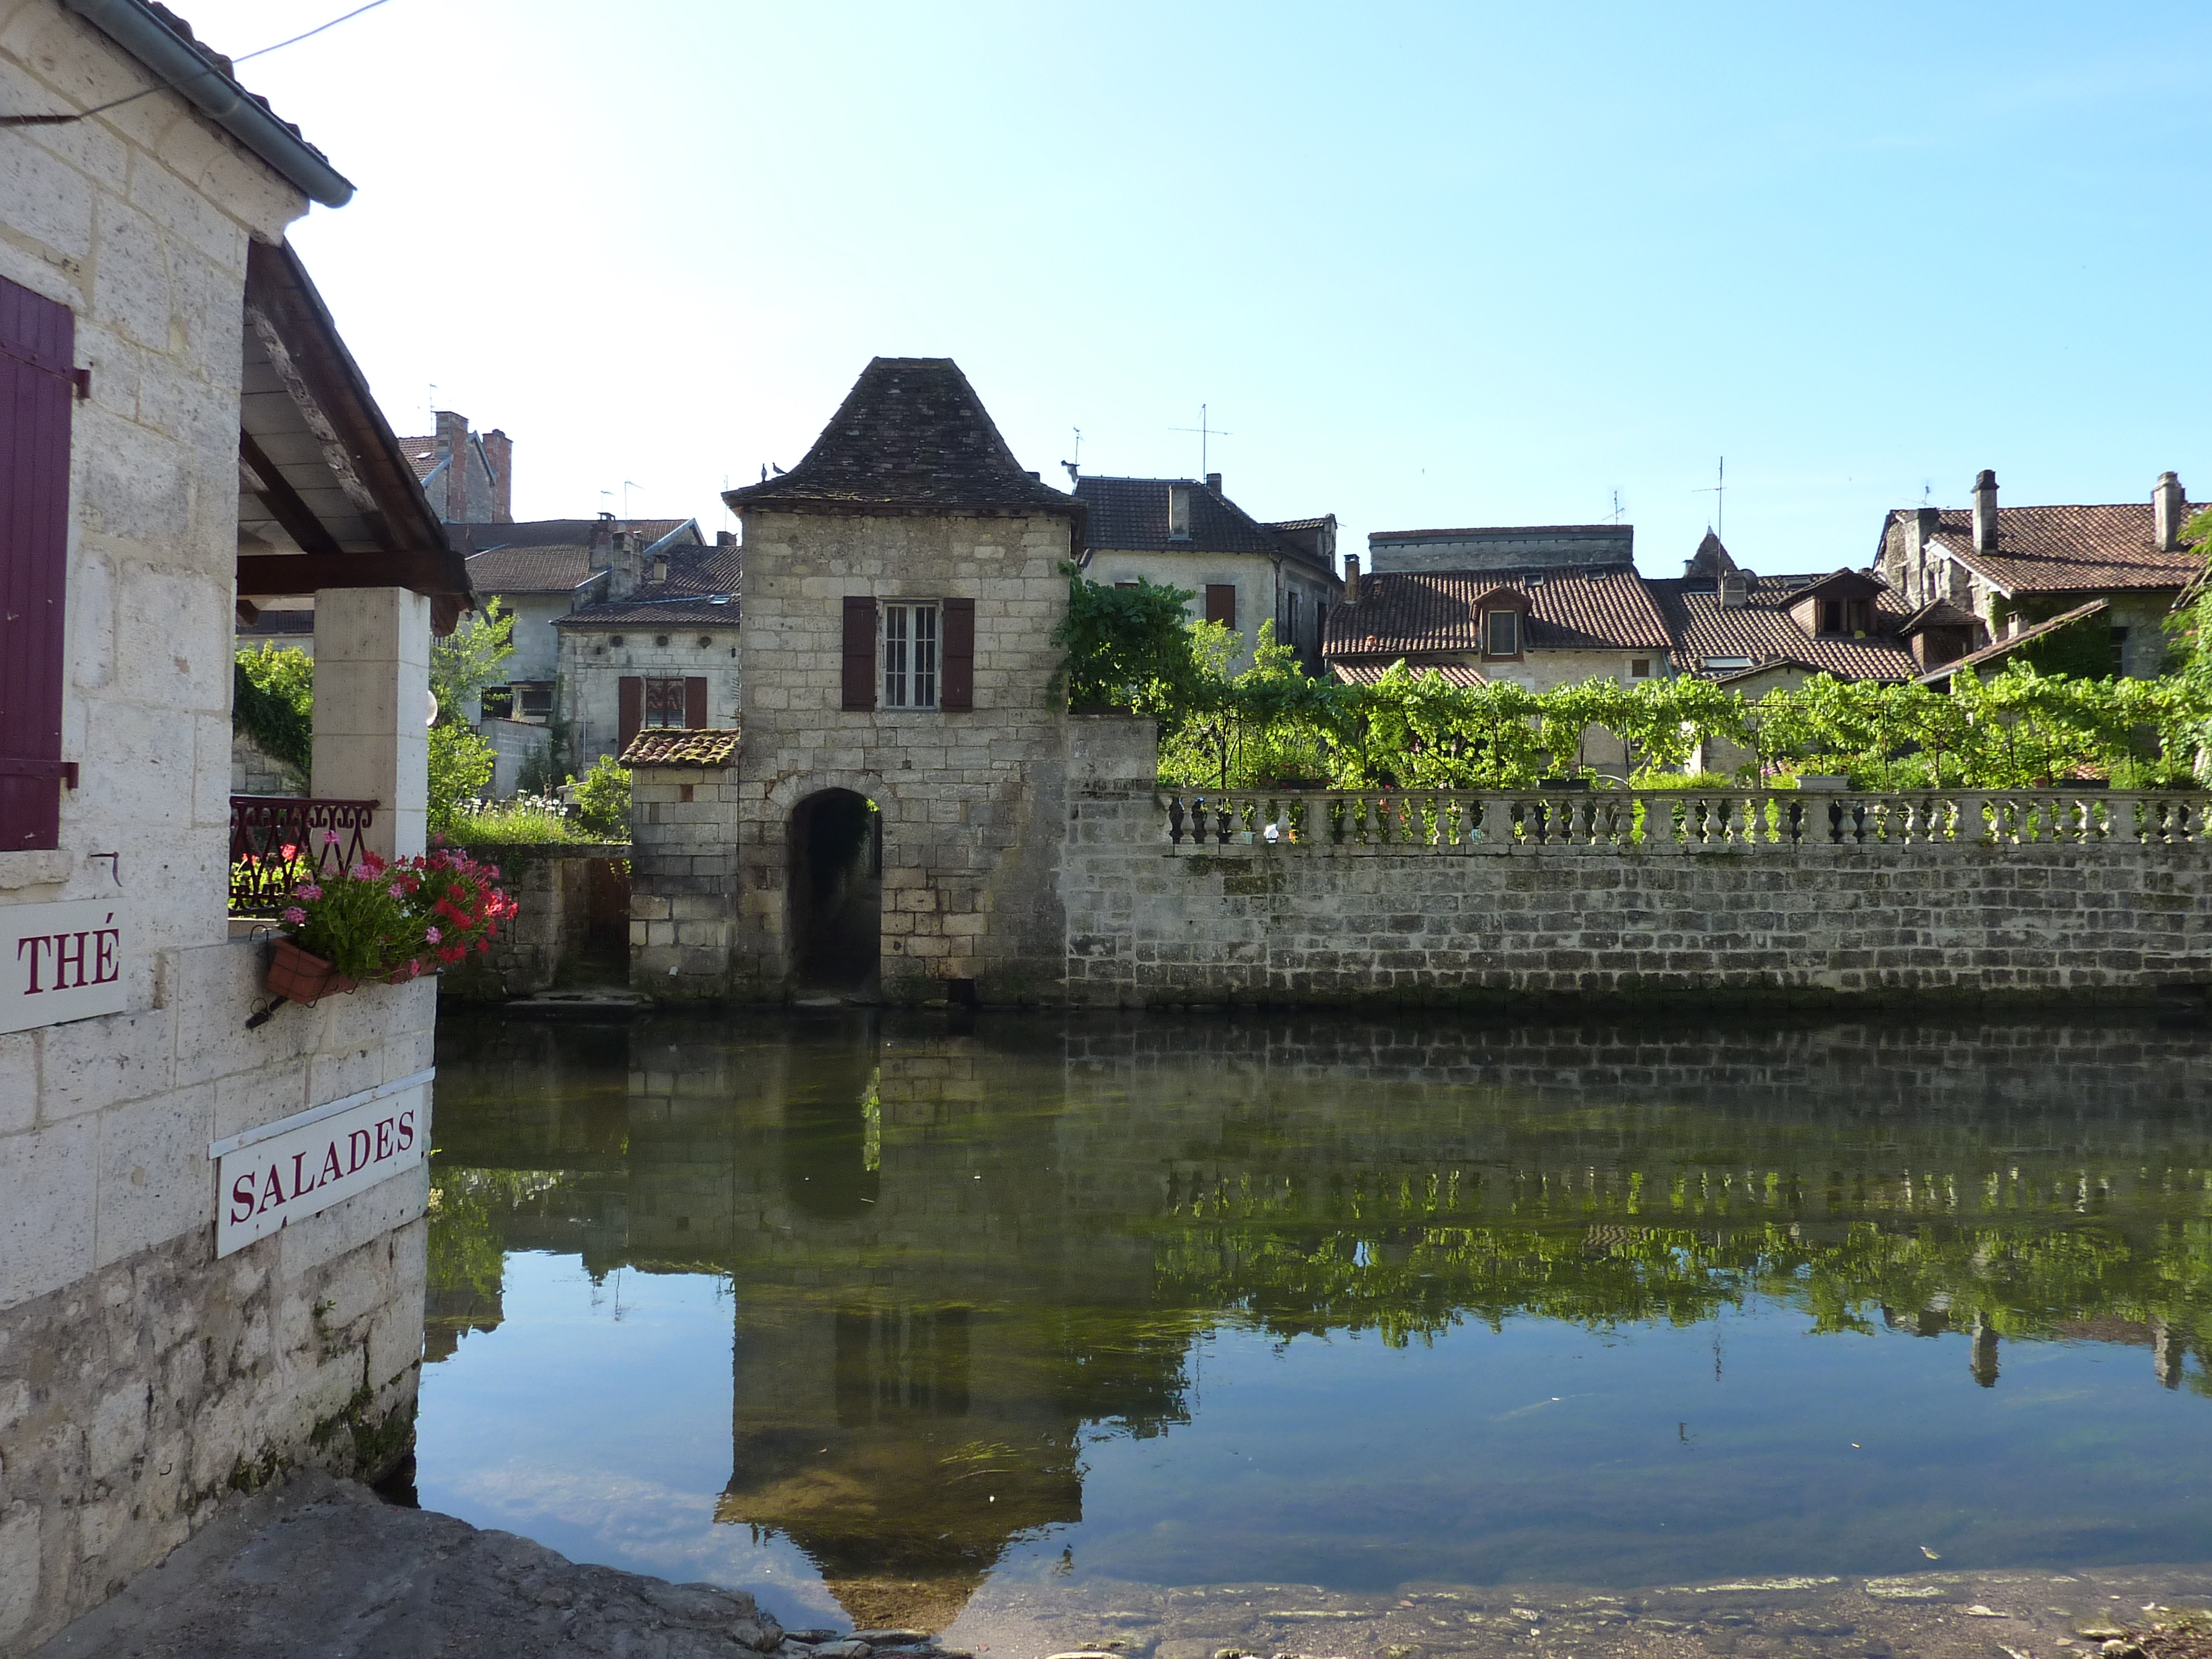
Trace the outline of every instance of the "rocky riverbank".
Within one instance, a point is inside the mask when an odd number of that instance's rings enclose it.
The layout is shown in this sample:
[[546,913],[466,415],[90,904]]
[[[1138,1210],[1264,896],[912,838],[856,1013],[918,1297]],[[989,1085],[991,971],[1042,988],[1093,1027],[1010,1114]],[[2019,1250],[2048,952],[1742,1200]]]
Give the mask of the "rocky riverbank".
[[[635,1659],[2108,1659],[2138,1632],[2212,1603],[2212,1569],[2197,1565],[2051,1573],[1939,1571],[1890,1577],[1768,1577],[1613,1593],[1565,1587],[1409,1585],[1380,1595],[1346,1595],[1297,1585],[1184,1587],[991,1580],[945,1630],[786,1630],[748,1594],[573,1563],[528,1540],[438,1514],[387,1506],[363,1487],[303,1473],[228,1510],[166,1559],[37,1650],[34,1659],[536,1659],[554,1655]],[[2147,1638],[2142,1659],[2194,1659],[2190,1650]]]

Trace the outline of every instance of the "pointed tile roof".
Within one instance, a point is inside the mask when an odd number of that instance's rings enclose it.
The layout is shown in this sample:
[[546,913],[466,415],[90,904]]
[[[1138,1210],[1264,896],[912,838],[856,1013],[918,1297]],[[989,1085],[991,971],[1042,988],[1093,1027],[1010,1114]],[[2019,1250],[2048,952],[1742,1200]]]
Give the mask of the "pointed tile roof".
[[803,460],[789,472],[724,493],[729,506],[798,512],[981,514],[1057,514],[1074,520],[1079,542],[1086,512],[1081,501],[1044,484],[1018,464],[964,375],[951,359],[877,357],[871,362]]

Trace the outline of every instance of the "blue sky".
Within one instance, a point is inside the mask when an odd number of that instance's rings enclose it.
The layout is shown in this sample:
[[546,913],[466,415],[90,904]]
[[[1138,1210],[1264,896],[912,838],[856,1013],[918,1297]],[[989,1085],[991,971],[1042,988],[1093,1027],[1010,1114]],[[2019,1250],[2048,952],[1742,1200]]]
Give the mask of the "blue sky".
[[[1194,475],[1200,404],[1229,433],[1212,450],[1230,495],[1262,519],[1336,512],[1354,548],[1370,529],[1605,520],[1617,489],[1647,573],[1675,572],[1711,518],[1715,459],[1727,456],[1726,538],[1742,562],[1770,572],[1865,562],[1888,506],[1965,502],[1974,471],[1994,466],[2008,502],[2143,499],[2164,468],[2212,499],[2212,448],[2197,359],[2211,218],[2204,210],[2212,11],[2174,6],[750,5],[722,0],[393,0],[240,72],[361,187],[345,210],[316,210],[294,235],[398,428],[427,430],[428,397],[515,436],[519,514],[552,517],[620,505],[720,525],[719,488],[796,460],[872,354],[956,356],[1024,461],[1056,481],[1079,426],[1086,471]],[[345,9],[340,0],[191,0],[202,36],[240,53]]]

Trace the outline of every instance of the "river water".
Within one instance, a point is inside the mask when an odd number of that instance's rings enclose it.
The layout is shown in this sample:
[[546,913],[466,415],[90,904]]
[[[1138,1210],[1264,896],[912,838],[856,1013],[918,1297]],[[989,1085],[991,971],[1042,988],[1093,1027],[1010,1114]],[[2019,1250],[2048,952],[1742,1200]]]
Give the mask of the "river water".
[[947,1622],[986,1582],[1297,1583],[1353,1592],[1418,1582],[1639,1586],[1755,1573],[1861,1574],[2212,1559],[2212,1030],[2152,1021],[1502,1027],[1436,1019],[943,1017],[659,1018],[605,1026],[447,1019],[441,1028],[417,1486],[424,1505],[524,1534],[579,1559],[751,1589],[789,1625]]

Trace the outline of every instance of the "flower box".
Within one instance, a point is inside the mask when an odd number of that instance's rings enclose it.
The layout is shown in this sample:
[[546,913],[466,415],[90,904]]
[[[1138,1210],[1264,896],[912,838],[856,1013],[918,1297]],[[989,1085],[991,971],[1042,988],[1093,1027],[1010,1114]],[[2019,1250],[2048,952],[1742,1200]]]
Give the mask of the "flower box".
[[293,1002],[311,1006],[325,995],[348,993],[357,988],[358,981],[337,972],[331,963],[304,950],[289,937],[278,938],[264,982],[270,994]]

